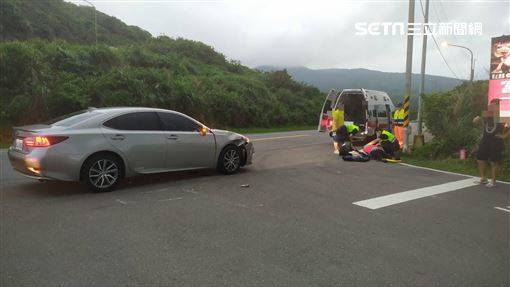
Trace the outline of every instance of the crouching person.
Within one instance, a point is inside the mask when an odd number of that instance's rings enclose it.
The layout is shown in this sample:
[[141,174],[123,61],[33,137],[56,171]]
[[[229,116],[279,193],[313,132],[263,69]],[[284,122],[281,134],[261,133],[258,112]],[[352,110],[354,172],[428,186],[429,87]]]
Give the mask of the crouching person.
[[344,155],[350,151],[346,149],[352,149],[351,140],[351,136],[363,131],[363,127],[360,127],[354,124],[349,124],[345,125],[340,125],[337,129],[332,135],[335,144],[335,149],[334,153],[337,154]]
[[399,160],[401,152],[400,151],[400,144],[395,135],[390,132],[386,130],[382,130],[379,136],[379,143],[382,148],[383,148],[385,157],[386,158],[396,159]]

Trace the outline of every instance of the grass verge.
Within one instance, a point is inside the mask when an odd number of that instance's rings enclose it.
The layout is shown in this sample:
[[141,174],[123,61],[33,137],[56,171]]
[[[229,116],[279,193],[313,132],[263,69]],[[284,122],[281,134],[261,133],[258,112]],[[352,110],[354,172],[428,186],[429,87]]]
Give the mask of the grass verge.
[[263,128],[236,128],[228,129],[235,132],[243,134],[250,134],[263,133],[282,132],[289,131],[310,130],[315,130],[317,127],[314,125],[299,125],[295,126],[285,126],[281,127]]
[[[408,155],[403,158],[403,162],[414,165],[436,169],[441,170],[477,176],[479,175],[476,162],[474,159],[469,159],[463,160],[451,158],[439,159],[426,159],[414,157]],[[500,180],[510,182],[510,172],[509,167],[504,166],[500,166],[497,179]],[[488,174],[490,174],[490,166],[487,167]]]

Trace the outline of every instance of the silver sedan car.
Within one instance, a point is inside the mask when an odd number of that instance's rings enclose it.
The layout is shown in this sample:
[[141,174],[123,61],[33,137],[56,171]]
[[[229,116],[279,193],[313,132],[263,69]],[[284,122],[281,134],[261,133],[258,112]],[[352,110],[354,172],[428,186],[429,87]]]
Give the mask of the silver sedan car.
[[14,141],[8,152],[9,159],[14,169],[27,176],[42,180],[85,181],[92,191],[111,191],[122,178],[140,174],[208,168],[217,168],[222,174],[235,174],[241,166],[251,164],[254,149],[248,138],[239,134],[223,130],[210,129],[192,118],[181,113],[165,109],[124,107],[122,108],[93,108],[68,115],[44,124],[19,127],[14,128]]

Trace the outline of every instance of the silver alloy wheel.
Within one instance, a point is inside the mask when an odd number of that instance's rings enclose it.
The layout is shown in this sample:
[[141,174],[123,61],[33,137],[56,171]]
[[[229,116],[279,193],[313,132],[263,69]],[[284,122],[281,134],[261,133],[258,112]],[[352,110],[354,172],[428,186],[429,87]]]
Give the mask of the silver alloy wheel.
[[119,175],[119,171],[116,163],[108,159],[100,159],[93,164],[89,170],[89,179],[92,184],[96,187],[100,189],[108,188],[114,184],[118,179]]
[[234,149],[230,149],[225,153],[224,160],[223,159],[225,169],[229,172],[233,172],[234,171],[239,167],[240,161],[240,157],[238,151]]

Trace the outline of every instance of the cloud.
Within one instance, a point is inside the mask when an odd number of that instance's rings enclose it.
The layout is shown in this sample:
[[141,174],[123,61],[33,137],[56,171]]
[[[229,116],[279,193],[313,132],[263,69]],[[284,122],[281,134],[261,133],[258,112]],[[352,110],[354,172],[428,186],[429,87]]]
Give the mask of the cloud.
[[[173,37],[181,37],[205,42],[229,58],[239,60],[244,64],[253,67],[261,65],[292,66],[305,66],[313,68],[364,68],[400,72],[404,71],[406,42],[406,36],[356,36],[354,26],[355,22],[407,22],[408,1],[341,1],[317,0],[313,1],[267,0],[258,1],[246,0],[227,1],[203,0],[91,0],[100,11],[114,16],[131,25],[139,26],[157,36],[162,34]],[[477,62],[477,77],[486,78],[488,73],[490,38],[510,32],[510,4],[506,1],[481,2],[477,1],[448,1],[432,0],[430,6],[430,22],[481,22],[483,26],[483,36],[437,37],[439,42],[444,40],[469,47],[474,51]],[[447,48],[444,53],[458,77],[467,78],[469,74],[469,56],[463,49]],[[427,73],[451,76],[433,44],[429,39],[428,50]],[[421,37],[415,37],[413,71],[420,72]],[[422,21],[420,2],[416,1],[416,21]]]

